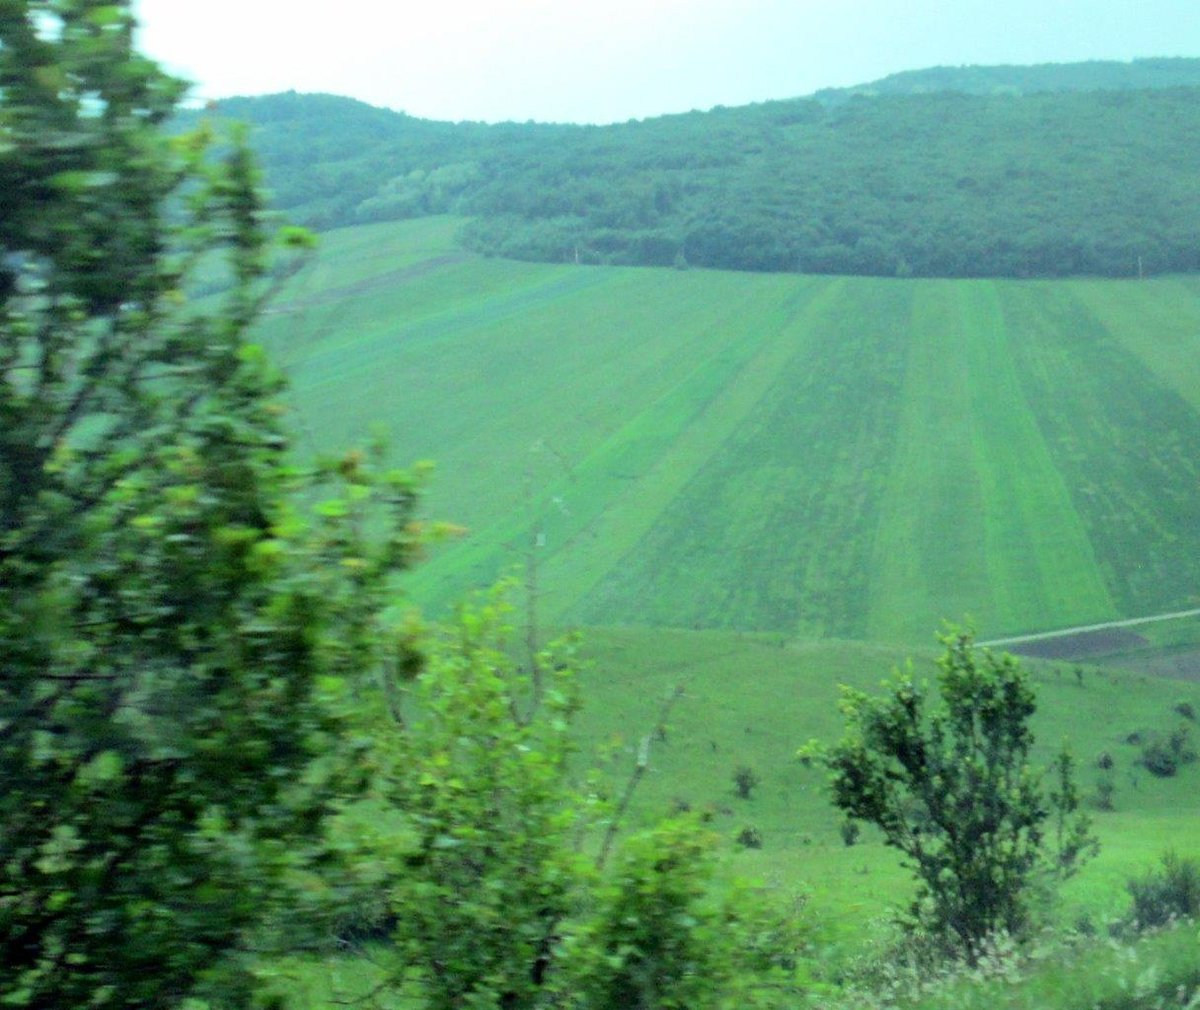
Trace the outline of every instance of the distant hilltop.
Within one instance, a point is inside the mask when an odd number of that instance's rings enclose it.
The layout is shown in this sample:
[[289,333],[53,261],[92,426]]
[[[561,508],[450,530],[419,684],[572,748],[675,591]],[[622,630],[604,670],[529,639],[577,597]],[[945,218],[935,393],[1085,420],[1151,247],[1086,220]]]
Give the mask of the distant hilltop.
[[1090,61],[1064,64],[943,66],[900,72],[869,83],[843,88],[822,89],[810,96],[824,102],[841,101],[855,96],[916,95],[937,92],[955,92],[974,95],[1023,94],[1112,90],[1134,90],[1200,86],[1200,58],[1172,57],[1156,57],[1121,61]]
[[222,101],[217,114],[248,121],[278,209],[294,220],[320,229],[449,213],[470,218],[461,241],[475,252],[533,261],[719,268],[752,271],[933,277],[1139,276],[1200,270],[1200,158],[1200,58],[1017,67],[942,67],[894,75],[872,84],[800,98],[601,126],[453,123],[424,120],[336,96],[287,94]]

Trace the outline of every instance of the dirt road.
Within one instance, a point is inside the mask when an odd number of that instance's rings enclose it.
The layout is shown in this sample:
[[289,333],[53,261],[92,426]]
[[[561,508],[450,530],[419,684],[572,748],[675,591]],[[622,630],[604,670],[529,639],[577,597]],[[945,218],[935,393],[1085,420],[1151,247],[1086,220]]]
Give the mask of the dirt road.
[[986,647],[1000,647],[1054,639],[1107,630],[1127,628],[1164,621],[1200,616],[1200,608],[1138,618],[1125,619],[1034,634],[996,639],[977,643]]

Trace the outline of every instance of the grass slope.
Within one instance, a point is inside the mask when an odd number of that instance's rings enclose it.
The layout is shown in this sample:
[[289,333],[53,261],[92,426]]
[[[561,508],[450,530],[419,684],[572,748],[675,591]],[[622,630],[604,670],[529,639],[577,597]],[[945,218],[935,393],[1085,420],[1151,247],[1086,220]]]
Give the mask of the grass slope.
[[[667,693],[681,683],[686,693],[673,709],[667,739],[652,743],[651,771],[641,786],[634,821],[663,815],[681,802],[712,815],[714,828],[728,839],[735,870],[809,895],[813,911],[837,933],[849,933],[903,901],[910,885],[894,854],[869,830],[852,849],[842,844],[838,816],[828,802],[820,769],[802,767],[795,757],[796,748],[813,737],[831,742],[840,735],[839,684],[872,692],[911,656],[917,679],[934,679],[933,648],[911,650],[837,641],[801,643],[764,634],[595,628],[585,634],[585,653],[592,663],[583,680],[585,706],[580,723],[583,754],[615,746],[609,771],[617,781],[631,769],[641,733],[648,732]],[[1114,811],[1094,812],[1102,853],[1065,891],[1068,914],[1086,913],[1100,919],[1124,909],[1124,880],[1149,868],[1167,847],[1200,855],[1200,764],[1187,765],[1175,779],[1155,779],[1139,765],[1140,746],[1129,742],[1130,735],[1169,731],[1189,723],[1174,710],[1181,701],[1200,702],[1200,685],[1088,667],[1080,678],[1063,665],[1028,663],[1039,700],[1034,723],[1039,761],[1046,762],[1066,738],[1078,762],[1080,791],[1090,800],[1100,774],[1094,762],[1102,752],[1113,757]],[[740,764],[753,768],[762,781],[749,800],[736,799],[732,776]],[[765,845],[758,851],[739,849],[732,839],[747,825],[761,831]]]
[[790,635],[923,643],[941,619],[969,615],[985,638],[1187,607],[1200,587],[1200,457],[1200,280],[1030,282],[889,280],[532,265],[470,257],[455,249],[453,219],[427,219],[330,233],[318,261],[293,282],[261,330],[292,376],[298,418],[313,448],[344,446],[381,422],[390,432],[397,459],[435,458],[439,469],[428,499],[432,514],[467,524],[472,534],[443,550],[413,579],[416,597],[437,607],[517,564],[534,540],[547,617],[556,621],[770,631]]

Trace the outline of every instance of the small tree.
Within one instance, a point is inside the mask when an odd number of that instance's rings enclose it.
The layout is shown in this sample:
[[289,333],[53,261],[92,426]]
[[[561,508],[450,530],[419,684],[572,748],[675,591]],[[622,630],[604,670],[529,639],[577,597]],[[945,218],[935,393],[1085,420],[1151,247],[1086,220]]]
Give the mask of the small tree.
[[739,799],[750,800],[754,789],[760,784],[760,779],[752,767],[745,765],[740,765],[735,770],[733,776],[734,790]]
[[[940,704],[928,705],[925,690],[906,673],[897,679],[882,698],[872,699],[858,691],[844,690],[843,709],[848,722],[846,736],[824,756],[831,773],[834,803],[849,817],[878,825],[887,844],[901,851],[919,883],[912,913],[972,962],[986,936],[1001,930],[1018,936],[1030,925],[1030,897],[1038,880],[1068,875],[1095,846],[1087,819],[1079,814],[1070,756],[1065,754],[1057,761],[1054,787],[1047,793],[1029,758],[1034,739],[1028,723],[1035,710],[1034,694],[1020,665],[1010,656],[976,651],[968,633],[942,636],[946,649],[938,664]],[[1047,852],[1051,840],[1058,851]]]
[[565,920],[590,885],[593,871],[575,843],[588,822],[589,800],[574,789],[567,764],[572,750],[571,717],[577,704],[569,642],[537,656],[543,679],[538,684],[514,662],[504,585],[489,597],[463,605],[451,626],[421,636],[426,655],[422,670],[393,684],[391,707],[367,702],[376,768],[370,793],[402,826],[387,838],[368,838],[359,859],[364,869],[377,860],[386,877],[388,913],[405,968],[395,987],[415,982],[425,1004],[434,1010],[487,1006],[531,1006],[547,1000],[553,981],[553,963]]
[[[375,767],[368,799],[347,811],[358,826],[360,849],[354,858],[360,883],[385,894],[382,918],[391,924],[400,968],[381,984],[436,1010],[468,1010],[479,1007],[672,1007],[697,1004],[756,1006],[794,984],[796,930],[755,891],[715,886],[714,837],[691,818],[674,819],[618,845],[615,836],[647,764],[652,733],[643,740],[636,767],[618,800],[607,799],[604,782],[572,771],[575,666],[569,641],[543,649],[524,670],[515,659],[505,586],[460,608],[454,622],[420,636],[426,659],[417,675],[397,683],[390,711],[366,698]],[[666,700],[657,725],[663,725],[679,691]],[[528,669],[541,669],[540,687]]]

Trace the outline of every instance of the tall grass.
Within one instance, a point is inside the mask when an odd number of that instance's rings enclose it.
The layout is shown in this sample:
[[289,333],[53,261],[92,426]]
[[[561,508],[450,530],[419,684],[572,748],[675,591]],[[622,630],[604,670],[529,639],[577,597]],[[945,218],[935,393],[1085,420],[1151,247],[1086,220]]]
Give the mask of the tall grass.
[[1153,935],[1127,942],[1078,939],[1070,942],[1052,938],[1039,949],[1019,954],[1001,942],[973,969],[953,968],[933,969],[902,961],[876,966],[869,985],[853,985],[813,1003],[824,1010],[1170,1010],[1200,1007],[1200,929],[1190,920]]

